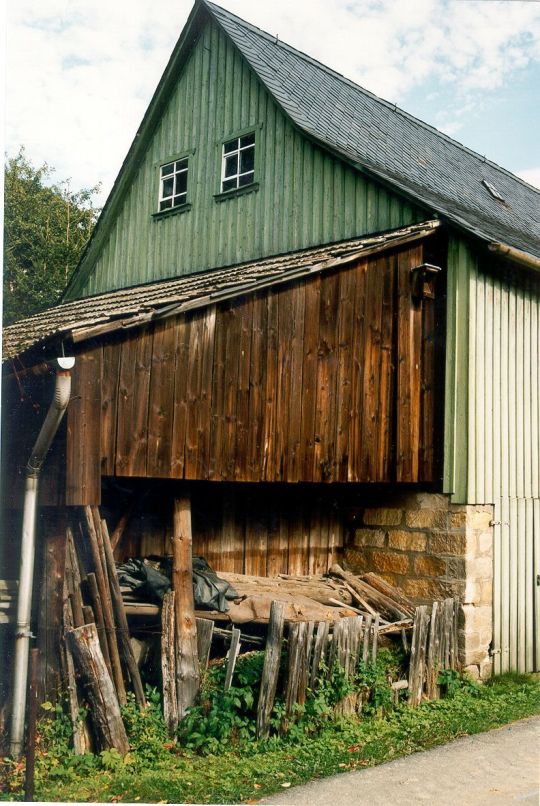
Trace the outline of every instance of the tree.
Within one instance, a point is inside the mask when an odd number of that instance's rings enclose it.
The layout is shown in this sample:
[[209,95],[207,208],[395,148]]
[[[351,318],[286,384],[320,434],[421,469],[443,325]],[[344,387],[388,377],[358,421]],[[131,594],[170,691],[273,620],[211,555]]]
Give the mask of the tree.
[[4,325],[40,311],[57,302],[79,260],[97,219],[99,211],[92,203],[99,186],[72,192],[68,181],[55,184],[51,181],[53,170],[46,163],[36,169],[22,147],[15,157],[7,159],[5,167],[4,270],[3,284],[4,298]]

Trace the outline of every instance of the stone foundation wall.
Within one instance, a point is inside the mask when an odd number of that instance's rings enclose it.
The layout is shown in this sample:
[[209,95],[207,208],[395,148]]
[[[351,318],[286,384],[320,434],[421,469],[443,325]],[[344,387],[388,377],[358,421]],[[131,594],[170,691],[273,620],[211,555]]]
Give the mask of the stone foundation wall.
[[462,602],[460,640],[461,663],[474,678],[487,678],[491,672],[490,648],[492,632],[492,507],[451,504],[448,496],[430,493],[381,494],[381,502],[371,501],[369,506],[359,507],[353,514],[351,530],[345,552],[345,560],[352,569],[359,573],[374,571],[420,603],[453,596]]

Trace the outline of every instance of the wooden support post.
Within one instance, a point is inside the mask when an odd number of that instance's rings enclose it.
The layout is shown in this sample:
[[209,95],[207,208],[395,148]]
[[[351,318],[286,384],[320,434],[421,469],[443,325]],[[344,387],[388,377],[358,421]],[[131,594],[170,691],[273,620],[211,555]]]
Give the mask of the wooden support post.
[[141,707],[146,707],[146,702],[139,670],[130,641],[128,624],[112,549],[106,522],[98,517],[97,522],[100,527],[100,534],[108,575],[112,603],[118,629],[118,634],[123,658],[130,676],[137,704]]
[[130,748],[121,716],[119,704],[113,684],[107,670],[99,644],[96,627],[93,623],[79,628],[69,631],[67,635],[73,657],[86,689],[96,734],[102,749],[116,748],[122,755],[126,754]]
[[[68,701],[73,733],[73,746],[75,753],[79,755],[84,753],[87,748],[84,726],[82,721],[79,717],[80,706],[78,697],[76,680],[73,659],[71,649],[68,642],[65,642]],[[64,624],[65,630],[71,630],[73,626],[70,612],[69,601],[64,601]]]
[[372,646],[372,662],[375,663],[377,655],[378,638],[379,630],[379,625],[380,621],[379,614],[377,614],[374,621],[372,629],[373,629]]
[[369,645],[371,629],[372,621],[372,616],[368,615],[365,619],[364,624],[363,652],[362,657],[364,667],[369,661]]
[[192,577],[192,542],[191,519],[191,501],[187,495],[174,500],[173,548],[173,568],[172,581],[175,594],[175,628],[176,632],[178,717],[181,722],[189,707],[193,705],[200,686],[200,676],[197,652],[197,635],[194,608]]
[[88,532],[89,540],[101,602],[106,630],[114,682],[118,695],[118,699],[121,705],[126,704],[127,700],[116,636],[116,630],[113,616],[106,570],[103,564],[92,512],[90,506],[85,506],[84,511]]
[[196,618],[197,636],[197,650],[199,662],[199,669],[201,674],[207,669],[213,634],[214,632],[214,622],[210,619]]
[[416,609],[411,647],[411,651],[409,677],[409,704],[414,707],[421,703],[424,689],[425,673],[425,663],[427,636],[429,621],[429,616],[427,610],[427,606],[421,606]]
[[109,673],[112,678],[112,670],[106,633],[100,594],[99,594],[96,577],[95,573],[89,573],[86,578],[88,587],[88,592],[92,603],[92,607],[95,617],[95,621],[101,648]]
[[228,691],[232,684],[232,679],[240,649],[240,643],[241,631],[237,628],[233,627],[232,630],[230,647],[227,656],[227,665],[224,686],[224,690]]
[[428,699],[438,699],[439,695],[439,687],[437,683],[440,666],[439,653],[440,641],[440,637],[438,621],[439,609],[439,602],[435,601],[432,606],[429,628],[429,632],[426,674],[426,695]]
[[176,685],[175,616],[174,607],[175,591],[170,591],[164,595],[162,610],[161,660],[163,705],[164,720],[170,737],[176,736],[179,721],[178,716],[178,707]]
[[317,683],[319,670],[321,663],[324,659],[325,650],[328,638],[329,624],[326,620],[318,623],[314,643],[309,684],[310,688],[314,690]]
[[257,713],[257,735],[259,739],[268,735],[270,717],[274,702],[280,666],[284,624],[284,603],[279,601],[273,601],[271,606],[267,640]]

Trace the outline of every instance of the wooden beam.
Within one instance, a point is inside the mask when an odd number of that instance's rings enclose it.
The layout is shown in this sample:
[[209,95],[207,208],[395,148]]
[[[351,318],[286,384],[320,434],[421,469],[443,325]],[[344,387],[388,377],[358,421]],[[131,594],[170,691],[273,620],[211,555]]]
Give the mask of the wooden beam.
[[174,500],[173,547],[173,569],[172,582],[175,593],[175,621],[177,664],[176,672],[177,678],[178,720],[183,720],[188,708],[192,706],[199,689],[200,677],[197,649],[197,635],[194,606],[192,579],[192,552],[191,499],[187,494]]
[[129,752],[129,745],[125,729],[122,720],[118,701],[114,687],[106,667],[100,647],[95,624],[90,624],[71,630],[67,634],[70,648],[75,662],[85,687],[91,709],[92,718],[101,749],[116,748],[122,756]]

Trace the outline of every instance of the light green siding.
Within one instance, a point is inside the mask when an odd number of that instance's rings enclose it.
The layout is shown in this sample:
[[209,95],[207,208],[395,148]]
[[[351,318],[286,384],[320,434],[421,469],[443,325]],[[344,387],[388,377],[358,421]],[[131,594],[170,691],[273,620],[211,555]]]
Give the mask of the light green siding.
[[446,393],[446,415],[444,489],[459,503],[494,505],[494,666],[496,673],[509,670],[527,671],[540,670],[540,591],[535,578],[540,571],[540,372],[540,280],[513,266],[496,266],[477,256],[465,241],[452,239],[449,246]]
[[[70,289],[69,299],[217,267],[405,225],[425,219],[427,215],[311,143],[292,126],[232,44],[212,21],[208,23],[187,59],[135,173],[123,193],[123,199],[89,251],[84,267]],[[256,191],[218,202],[213,195],[219,192],[221,144],[223,140],[249,127],[257,127]],[[190,210],[158,219],[151,217],[157,208],[158,166],[172,156],[191,151],[189,186]]]

